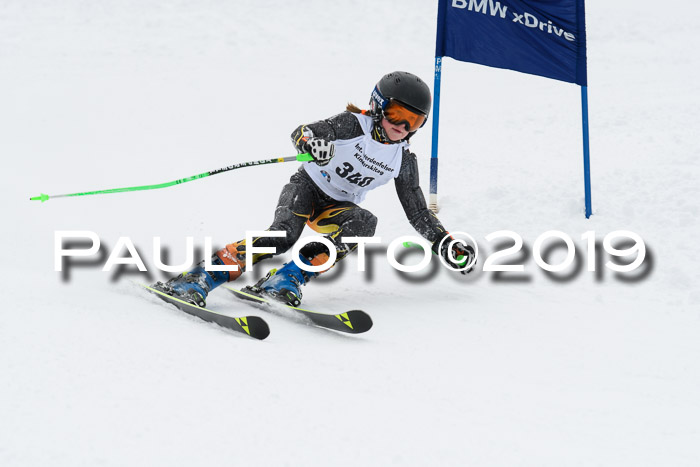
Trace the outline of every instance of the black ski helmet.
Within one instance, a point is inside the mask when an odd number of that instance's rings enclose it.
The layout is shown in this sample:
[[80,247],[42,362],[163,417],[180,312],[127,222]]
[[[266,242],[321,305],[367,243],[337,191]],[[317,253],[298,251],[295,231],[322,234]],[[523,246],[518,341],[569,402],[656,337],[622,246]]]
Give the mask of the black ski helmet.
[[407,72],[397,71],[384,75],[376,85],[371,97],[370,104],[371,113],[377,120],[381,120],[382,111],[391,99],[398,101],[417,113],[423,114],[427,117],[430,111],[432,99],[430,90],[427,84],[417,76]]

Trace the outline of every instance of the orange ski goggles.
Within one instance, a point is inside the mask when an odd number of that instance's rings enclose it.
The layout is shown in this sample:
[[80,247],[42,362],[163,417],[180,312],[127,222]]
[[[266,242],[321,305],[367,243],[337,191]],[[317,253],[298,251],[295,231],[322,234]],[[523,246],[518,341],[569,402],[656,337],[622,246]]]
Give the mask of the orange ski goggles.
[[392,99],[387,104],[383,111],[386,119],[391,123],[397,125],[403,124],[410,133],[416,131],[424,125],[426,120],[426,116],[420,113],[417,113],[397,101]]

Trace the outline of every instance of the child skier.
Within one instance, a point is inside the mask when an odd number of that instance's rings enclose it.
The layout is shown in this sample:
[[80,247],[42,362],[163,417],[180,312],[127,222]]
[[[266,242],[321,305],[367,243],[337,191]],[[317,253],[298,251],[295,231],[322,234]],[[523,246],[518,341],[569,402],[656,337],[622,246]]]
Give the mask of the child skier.
[[[398,71],[383,76],[372,91],[369,111],[364,111],[349,103],[345,112],[324,120],[298,127],[292,134],[293,144],[299,153],[309,153],[314,160],[303,164],[281,191],[274,220],[268,231],[286,231],[286,237],[256,237],[251,242],[257,247],[274,247],[278,255],[290,249],[299,238],[305,225],[322,234],[335,246],[337,262],[358,246],[342,242],[344,237],[369,237],[374,235],[377,219],[373,214],[359,206],[368,191],[394,180],[397,193],[410,224],[433,245],[433,251],[442,256],[456,269],[474,261],[474,249],[455,243],[449,248],[450,241],[441,242],[448,234],[438,219],[427,207],[419,182],[416,156],[408,150],[409,140],[425,123],[431,107],[431,94],[428,86],[415,75]],[[239,270],[230,272],[206,271],[201,265],[164,283],[159,282],[153,286],[164,292],[202,307],[209,292],[218,286],[238,278],[246,268],[245,239],[228,245],[213,255],[212,265],[237,265]],[[273,270],[250,289],[259,294],[268,295],[289,305],[298,306],[302,297],[301,287],[320,273],[304,271],[291,260],[278,270]],[[300,259],[304,264],[317,266],[327,262],[329,251],[321,242],[312,242],[300,249]],[[273,254],[254,254],[253,265]],[[462,257],[458,263],[452,259]]]

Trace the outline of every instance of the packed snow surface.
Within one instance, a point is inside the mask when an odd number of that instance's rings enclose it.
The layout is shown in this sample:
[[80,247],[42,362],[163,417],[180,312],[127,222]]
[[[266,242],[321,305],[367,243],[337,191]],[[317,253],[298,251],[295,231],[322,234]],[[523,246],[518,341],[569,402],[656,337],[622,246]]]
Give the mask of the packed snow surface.
[[[29,202],[28,197],[166,182],[241,162],[294,154],[288,135],[298,125],[334,115],[351,102],[365,107],[376,80],[389,71],[410,70],[432,84],[437,2],[422,0],[353,1],[60,1],[0,1],[0,144],[4,305],[0,317],[0,466],[150,465],[278,465],[700,466],[699,159],[700,100],[698,2],[587,1],[590,126],[594,216],[584,218],[580,92],[576,85],[444,59],[440,123],[440,219],[449,230],[470,232],[483,248],[478,270],[465,277],[436,264],[424,272],[399,274],[385,260],[386,245],[402,235],[414,235],[391,185],[370,193],[364,206],[378,216],[382,245],[372,250],[364,273],[353,256],[305,288],[304,306],[319,311],[367,310],[375,327],[362,336],[346,336],[252,308],[217,290],[209,297],[209,307],[234,315],[263,315],[273,331],[266,341],[258,342],[192,318],[145,294],[134,282],[151,282],[168,276],[155,270],[153,237],[160,237],[171,265],[185,261],[185,238],[191,236],[200,253],[207,235],[219,246],[269,226],[280,190],[298,164],[253,167],[160,190]],[[605,266],[604,236],[622,229],[641,236],[648,254],[638,271],[618,274]],[[552,229],[568,234],[577,246],[572,267],[547,275],[532,257],[536,238]],[[92,231],[101,239],[101,253],[54,271],[56,231]],[[485,257],[513,243],[505,238],[486,241],[487,235],[506,229],[523,237],[524,250],[502,260],[525,265],[524,273],[483,272]],[[101,271],[121,236],[131,239],[150,271],[140,275],[134,267]],[[429,192],[430,121],[411,143],[419,159],[423,191]],[[233,285],[247,285],[290,258],[289,254],[258,265]],[[595,273],[588,270],[586,233],[594,230],[599,258]],[[565,259],[561,240],[548,258],[553,265]],[[401,258],[407,265],[421,260],[415,251]]]

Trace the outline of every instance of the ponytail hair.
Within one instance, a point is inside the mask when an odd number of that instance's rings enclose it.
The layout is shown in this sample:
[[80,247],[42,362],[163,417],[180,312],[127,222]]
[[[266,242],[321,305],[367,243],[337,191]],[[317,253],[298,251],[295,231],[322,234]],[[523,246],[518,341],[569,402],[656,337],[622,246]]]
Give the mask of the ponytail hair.
[[361,109],[352,103],[348,103],[346,107],[346,110],[352,113],[359,114],[364,114],[367,112],[362,110]]

